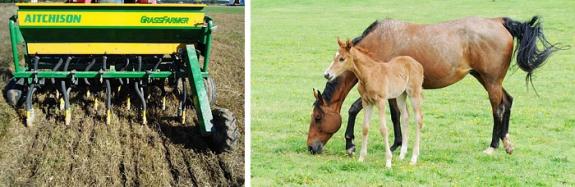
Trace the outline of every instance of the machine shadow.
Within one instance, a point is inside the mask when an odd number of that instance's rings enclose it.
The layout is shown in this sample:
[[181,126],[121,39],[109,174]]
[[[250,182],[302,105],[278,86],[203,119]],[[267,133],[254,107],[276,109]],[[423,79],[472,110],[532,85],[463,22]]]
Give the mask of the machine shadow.
[[187,124],[181,124],[178,117],[172,116],[164,116],[160,117],[158,116],[151,124],[152,128],[157,128],[160,135],[170,141],[171,143],[184,146],[184,148],[193,150],[196,152],[203,152],[201,153],[212,152],[217,153],[212,147],[209,136],[203,136],[200,131],[200,127],[195,119],[193,122],[193,125]]

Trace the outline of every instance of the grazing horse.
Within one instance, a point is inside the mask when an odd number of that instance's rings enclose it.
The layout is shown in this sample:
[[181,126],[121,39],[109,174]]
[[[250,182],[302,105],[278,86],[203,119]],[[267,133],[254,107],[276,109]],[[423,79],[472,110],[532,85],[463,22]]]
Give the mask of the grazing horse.
[[[362,143],[359,159],[362,163],[367,155],[368,133],[374,104],[378,109],[380,119],[385,119],[385,106],[388,99],[396,98],[397,105],[400,109],[401,119],[403,143],[400,154],[400,160],[404,159],[407,152],[408,136],[408,113],[406,103],[406,97],[409,96],[412,104],[415,115],[415,120],[417,124],[416,133],[416,139],[411,162],[412,165],[416,164],[419,153],[420,135],[420,131],[423,126],[421,107],[422,97],[422,84],[424,79],[423,68],[415,59],[407,56],[400,56],[392,58],[388,63],[379,63],[367,55],[369,52],[359,48],[353,47],[349,40],[345,43],[338,39],[339,48],[338,53],[339,58],[334,60],[326,71],[330,77],[328,77],[330,81],[333,80],[342,73],[346,71],[351,71],[358,78],[359,82],[358,89],[361,96],[362,105],[366,107],[366,110],[363,124]],[[386,120],[380,120],[380,132],[384,138],[386,154],[386,167],[391,169],[391,164],[392,156],[388,139],[388,132]]]
[[[516,62],[519,68],[527,72],[526,81],[530,81],[533,71],[541,66],[552,53],[560,49],[546,40],[538,17],[534,16],[529,22],[519,22],[506,17],[496,18],[487,18],[471,17],[435,24],[414,24],[388,19],[374,22],[358,37],[352,40],[352,45],[369,51],[372,58],[381,61],[388,61],[395,56],[411,56],[423,65],[425,77],[423,84],[423,89],[434,89],[441,88],[454,84],[469,74],[476,78],[488,93],[493,115],[493,130],[491,143],[484,153],[491,154],[498,146],[501,139],[507,153],[511,154],[513,149],[508,133],[510,116],[513,99],[509,93],[504,89],[502,83],[510,65],[513,54],[514,39],[517,39],[516,56]],[[317,138],[324,135],[323,129],[338,129],[341,125],[341,117],[337,115],[323,116],[313,116],[308,137],[308,146],[311,153],[319,153],[329,138]],[[361,101],[357,100],[350,109],[350,115],[346,132],[346,148],[351,155],[355,149],[353,142],[353,129],[355,117],[362,108]],[[336,82],[344,82],[348,84],[355,84],[358,79],[354,76],[339,77]],[[397,119],[399,113],[396,106],[390,107],[392,119]],[[346,95],[349,90],[343,89],[337,89],[333,95]],[[326,107],[326,102],[314,105],[314,111],[318,108]],[[341,105],[338,103],[328,103],[332,105]],[[350,89],[354,86],[345,85]],[[337,54],[334,59],[340,58]],[[331,116],[339,119],[333,120]],[[343,103],[343,98],[338,100]],[[390,105],[395,102],[390,101]]]

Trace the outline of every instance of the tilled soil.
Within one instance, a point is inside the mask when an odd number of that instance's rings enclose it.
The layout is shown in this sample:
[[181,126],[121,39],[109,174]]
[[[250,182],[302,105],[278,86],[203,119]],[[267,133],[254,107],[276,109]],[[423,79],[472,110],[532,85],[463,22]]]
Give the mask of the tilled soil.
[[[21,113],[8,105],[2,96],[0,99],[0,185],[22,185],[77,186],[93,185],[98,186],[169,186],[241,186],[244,182],[244,113],[243,109],[244,97],[244,64],[243,35],[244,27],[243,14],[210,14],[219,26],[214,35],[214,44],[210,74],[216,81],[218,96],[216,106],[228,108],[235,114],[241,135],[237,148],[228,153],[217,153],[210,148],[209,139],[200,135],[199,127],[195,120],[188,120],[187,124],[181,124],[176,116],[177,99],[174,95],[169,96],[166,110],[161,110],[158,99],[152,98],[149,104],[147,125],[141,124],[137,102],[133,102],[131,110],[127,109],[123,101],[115,101],[111,125],[105,125],[104,120],[105,110],[101,102],[99,109],[94,109],[93,97],[87,98],[80,94],[73,94],[71,100],[73,112],[72,121],[69,126],[64,125],[62,111],[58,110],[53,94],[44,92],[36,94],[34,105],[36,112],[36,121],[32,127],[25,127]],[[0,68],[0,85],[2,89],[11,71],[9,58],[2,58]],[[0,24],[6,25],[7,15],[14,10],[13,6],[1,5]],[[7,39],[7,29],[3,27],[0,31],[3,40]],[[188,119],[195,119],[193,108],[187,111]],[[2,49],[0,56],[9,57],[7,50]],[[2,48],[11,48],[2,41]],[[80,89],[71,92],[81,93]]]

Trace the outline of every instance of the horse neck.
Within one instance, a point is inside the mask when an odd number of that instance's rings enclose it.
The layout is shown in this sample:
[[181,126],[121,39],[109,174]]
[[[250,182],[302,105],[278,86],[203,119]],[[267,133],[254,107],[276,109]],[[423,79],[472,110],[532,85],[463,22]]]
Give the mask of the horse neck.
[[353,47],[357,53],[361,53],[364,55],[362,51],[358,50],[369,50],[371,58],[385,61],[390,59],[392,57],[397,55],[398,50],[402,50],[400,46],[396,46],[397,41],[396,40],[397,37],[395,32],[389,31],[396,29],[397,25],[396,21],[390,20],[383,20],[382,25],[368,35],[363,37],[363,38],[360,42],[356,43]]
[[339,113],[344,102],[346,97],[353,87],[354,87],[358,80],[353,74],[352,72],[348,72],[341,75],[343,75],[344,76],[340,76],[337,80],[337,84],[330,101],[329,102],[328,107],[332,109],[336,112]]
[[367,80],[369,72],[373,71],[375,66],[378,64],[374,61],[368,56],[362,52],[358,50],[353,50],[352,54],[352,58],[351,63],[352,61],[353,66],[352,70],[357,78],[361,81],[364,82]]

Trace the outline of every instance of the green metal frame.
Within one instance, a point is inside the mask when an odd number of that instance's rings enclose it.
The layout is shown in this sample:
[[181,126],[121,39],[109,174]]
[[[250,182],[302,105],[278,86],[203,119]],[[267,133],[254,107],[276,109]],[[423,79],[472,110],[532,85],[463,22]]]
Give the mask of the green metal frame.
[[212,36],[212,32],[215,26],[214,27],[213,22],[211,18],[207,16],[205,16],[205,20],[207,23],[207,29],[204,30],[203,39],[203,43],[206,45],[204,50],[202,56],[204,56],[204,62],[202,71],[204,72],[208,72],[208,67],[211,51]]
[[196,107],[195,109],[202,131],[203,135],[212,131],[212,124],[211,122],[213,118],[211,111],[206,89],[205,89],[201,70],[199,62],[197,58],[195,47],[192,45],[187,45],[186,49],[188,61],[188,72],[190,85],[192,89],[194,106]]
[[[196,112],[200,125],[202,134],[206,135],[212,131],[212,125],[211,120],[213,119],[206,89],[204,86],[203,80],[209,76],[208,69],[211,51],[212,36],[212,32],[215,27],[211,18],[206,15],[204,19],[208,26],[203,28],[203,33],[200,42],[205,46],[205,50],[201,51],[204,57],[202,66],[201,67],[194,45],[186,45],[187,61],[187,68],[185,73],[190,80],[190,85],[193,92],[193,101],[196,107]],[[153,78],[166,78],[171,76],[174,72],[166,71],[147,72],[141,71],[121,71],[109,70],[104,72],[92,71],[59,71],[43,70],[36,73],[29,71],[27,66],[20,65],[19,58],[18,45],[26,43],[21,32],[19,27],[16,23],[17,16],[10,18],[9,27],[12,51],[15,70],[14,75],[15,78],[27,78],[30,84],[33,77],[40,78],[70,78],[73,76],[76,78],[144,78],[148,77]],[[25,50],[24,55],[27,62],[30,57]]]
[[[19,78],[31,78],[34,72],[26,71],[27,67],[19,65],[19,54],[17,46],[20,44],[25,43],[25,41],[19,28],[15,22],[15,18],[12,18],[9,23],[10,35],[13,57],[13,61],[15,69],[14,77]],[[211,34],[214,27],[212,19],[206,15],[205,20],[208,26],[203,28],[203,37],[201,40],[205,47],[202,56],[204,56],[203,65],[201,69],[202,75],[205,79],[209,76],[208,67],[210,59],[212,38]],[[123,72],[115,71],[106,71],[101,74],[101,77],[106,78],[143,78],[146,76],[146,72],[130,71]],[[74,73],[70,71],[47,71],[40,71],[35,75],[39,78],[65,78],[70,76]],[[77,71],[73,75],[79,78],[99,78],[100,76],[99,72],[95,71]],[[149,74],[150,78],[165,78],[170,76],[173,72],[162,71],[157,72],[152,72]],[[27,52],[23,55],[27,58]]]
[[17,73],[24,71],[22,67],[20,67],[19,62],[19,55],[17,46],[22,43],[24,43],[24,40],[22,35],[18,27],[15,23],[16,19],[16,16],[12,16],[14,17],[10,18],[9,25],[10,37],[12,50],[13,60],[16,74]]

